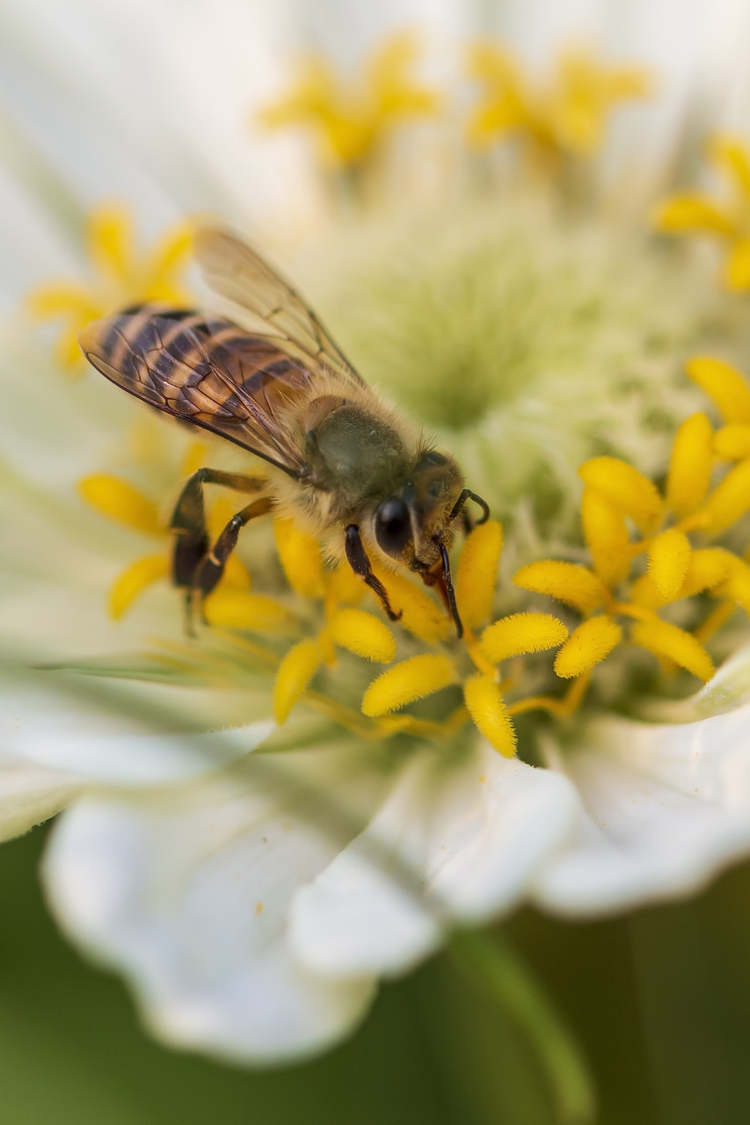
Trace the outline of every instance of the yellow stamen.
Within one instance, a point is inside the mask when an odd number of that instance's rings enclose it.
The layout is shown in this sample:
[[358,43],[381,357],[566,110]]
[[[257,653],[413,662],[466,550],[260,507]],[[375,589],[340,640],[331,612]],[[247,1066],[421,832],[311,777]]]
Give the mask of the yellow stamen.
[[733,232],[733,224],[724,211],[709,197],[700,193],[684,193],[672,197],[660,204],[653,215],[654,228],[662,233],[671,234],[711,232],[727,236]]
[[326,612],[330,616],[339,604],[350,605],[359,605],[367,589],[363,581],[353,571],[348,562],[344,561],[334,571],[326,572]]
[[729,460],[739,460],[750,457],[750,425],[734,423],[723,427],[717,431],[714,437],[714,450],[718,457]]
[[313,598],[322,597],[324,592],[324,573],[319,544],[314,538],[301,531],[292,520],[277,517],[274,521],[274,529],[277,551],[288,582],[292,589],[301,596]]
[[430,695],[456,681],[456,671],[448,657],[440,654],[423,654],[408,659],[386,670],[369,685],[362,700],[362,713],[372,718],[381,716],[397,710],[410,703]]
[[577,627],[557,654],[554,665],[555,672],[559,677],[567,679],[580,676],[605,659],[622,640],[622,628],[608,615],[600,615],[586,621]]
[[587,487],[583,492],[581,512],[584,536],[592,556],[594,569],[606,586],[613,587],[620,584],[628,574],[632,553],[629,546],[629,537],[627,527],[621,511],[610,502],[607,497],[595,488]]
[[242,629],[286,635],[293,623],[293,618],[287,609],[271,598],[261,595],[220,587],[207,598],[204,604],[204,613],[209,624],[220,627]]
[[508,708],[509,715],[513,716],[540,709],[562,718],[572,715],[580,705],[587,689],[590,679],[590,674],[586,673],[573,680],[570,687],[562,698],[540,696],[528,697],[510,704]]
[[221,580],[221,584],[229,588],[246,591],[250,589],[251,585],[251,578],[246,566],[236,554],[231,554],[226,562],[224,572]]
[[294,706],[307,687],[318,670],[322,661],[322,654],[319,646],[314,640],[304,639],[294,646],[287,652],[280,664],[274,684],[273,695],[273,712],[276,723],[280,725],[285,722]]
[[487,677],[480,674],[470,677],[464,684],[464,697],[467,709],[473,721],[481,733],[494,748],[504,757],[511,758],[515,756],[517,738],[508,711],[497,684]]
[[101,513],[136,530],[152,535],[162,535],[164,530],[160,520],[157,506],[133,486],[119,478],[108,474],[95,474],[84,478],[79,482],[78,487],[80,493],[87,503]]
[[[427,644],[433,644],[447,636],[452,628],[452,623],[447,614],[429,594],[403,575],[385,571],[380,566],[373,566],[374,571],[387,590],[393,610],[401,613],[399,625]],[[379,599],[373,594],[379,605]]]
[[705,644],[733,615],[737,609],[735,601],[731,599],[723,602],[714,609],[694,632],[694,636],[701,644]]
[[711,357],[702,356],[691,359],[686,365],[687,374],[714,402],[726,423],[750,424],[750,389],[739,371],[728,363]]
[[663,502],[653,482],[628,463],[613,457],[603,456],[590,459],[579,468],[578,472],[584,483],[596,489],[626,515],[632,519],[644,535],[652,534],[659,525],[663,516]]
[[121,618],[134,601],[145,588],[169,574],[169,560],[162,554],[140,558],[123,572],[116,581],[109,592],[108,609],[110,616],[116,620]]
[[182,462],[181,469],[181,475],[185,478],[191,476],[202,467],[206,464],[209,449],[206,443],[198,441],[192,441],[185,452]]
[[458,564],[455,586],[457,603],[463,623],[469,629],[476,629],[490,617],[494,598],[503,538],[502,527],[498,522],[490,520],[475,527],[468,536],[462,549]]
[[330,635],[336,644],[373,662],[390,663],[396,656],[396,643],[393,633],[382,621],[365,611],[357,609],[348,608],[338,610],[329,623]]
[[687,536],[676,528],[672,528],[657,535],[651,542],[648,553],[648,561],[649,573],[660,596],[667,602],[678,596],[688,572],[691,555],[691,547]]
[[482,634],[480,644],[485,655],[492,664],[497,664],[513,656],[544,651],[557,647],[568,638],[568,629],[560,620],[549,614],[527,612],[514,614],[501,619],[488,627]]
[[528,590],[549,596],[572,606],[583,613],[589,613],[607,603],[610,596],[608,591],[599,578],[584,566],[563,561],[545,560],[522,567],[513,577],[514,584]]
[[696,550],[691,553],[688,569],[678,596],[682,598],[689,597],[718,586],[725,580],[737,561],[731,553],[722,548],[706,548]]
[[670,623],[655,618],[649,622],[638,622],[632,626],[631,637],[633,643],[646,649],[657,656],[672,661],[700,679],[706,681],[714,675],[714,667],[710,657],[701,643],[691,634]]
[[703,509],[709,518],[709,530],[712,535],[721,534],[750,510],[750,459],[738,463],[724,478],[708,496]]
[[696,413],[683,422],[677,432],[673,445],[668,475],[666,495],[668,505],[680,519],[689,516],[699,508],[709,488],[713,466],[712,427],[708,417],[702,413]]

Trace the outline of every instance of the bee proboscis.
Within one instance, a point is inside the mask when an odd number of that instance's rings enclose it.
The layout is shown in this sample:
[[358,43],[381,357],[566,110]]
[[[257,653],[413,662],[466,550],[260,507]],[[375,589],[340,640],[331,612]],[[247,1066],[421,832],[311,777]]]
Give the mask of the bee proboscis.
[[[374,572],[370,560],[375,558],[387,569],[404,568],[440,589],[461,637],[462,628],[453,590],[448,553],[454,537],[455,522],[469,498],[481,506],[485,520],[490,512],[484,500],[466,488],[462,472],[453,456],[436,451],[395,409],[387,405],[358,375],[298,293],[242,240],[226,230],[206,227],[195,235],[196,256],[208,284],[230,307],[231,317],[145,304],[90,323],[78,338],[88,360],[110,381],[164,413],[231,441],[266,462],[262,476],[201,469],[186,481],[170,522],[175,533],[173,581],[186,592],[189,616],[195,598],[205,598],[216,586],[241,529],[249,520],[271,511],[295,520],[306,531],[324,541],[331,558],[344,554],[355,573],[376,593],[390,619],[397,619],[385,588]],[[233,517],[213,544],[208,541],[202,488],[211,483],[254,494],[256,498]]]

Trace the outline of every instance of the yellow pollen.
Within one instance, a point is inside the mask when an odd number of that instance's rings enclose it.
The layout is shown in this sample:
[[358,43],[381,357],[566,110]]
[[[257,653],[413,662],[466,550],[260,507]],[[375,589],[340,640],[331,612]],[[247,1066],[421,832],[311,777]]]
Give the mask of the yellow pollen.
[[717,456],[723,459],[732,460],[739,460],[750,457],[750,425],[734,423],[725,426],[718,430],[714,437],[714,449]]
[[584,566],[563,561],[546,560],[533,563],[521,568],[513,577],[514,584],[527,590],[552,597],[574,607],[583,613],[589,613],[605,604],[609,599],[609,592],[598,577]]
[[657,535],[651,542],[648,552],[648,560],[649,574],[659,594],[664,601],[670,601],[677,597],[681,590],[688,571],[691,555],[691,547],[687,536],[676,528],[672,528]]
[[385,715],[415,701],[430,695],[451,684],[456,682],[456,670],[448,657],[440,654],[422,654],[403,661],[386,670],[371,683],[363,695],[362,712],[367,716],[373,718]]
[[93,474],[82,479],[78,485],[79,493],[89,505],[109,518],[149,535],[162,535],[164,530],[160,521],[157,506],[137,489],[125,481],[115,476],[107,474]]
[[652,534],[660,524],[663,514],[663,502],[653,482],[628,463],[613,457],[603,456],[590,459],[579,468],[578,472],[584,483],[596,489],[626,515],[630,517],[644,535]]
[[279,667],[274,684],[273,695],[273,712],[276,723],[280,725],[285,722],[294,706],[309,684],[321,665],[322,657],[320,646],[313,640],[305,639],[292,647],[283,658]]
[[324,573],[319,544],[314,538],[304,533],[290,520],[277,517],[274,521],[274,532],[278,556],[290,587],[301,596],[313,598],[322,597],[324,592]]
[[728,363],[711,357],[693,357],[686,365],[687,374],[714,402],[726,423],[750,424],[750,389],[739,371]]
[[709,680],[714,674],[714,667],[710,657],[701,643],[691,634],[668,622],[655,618],[650,621],[637,622],[631,628],[631,639],[633,643],[646,649],[658,657],[671,661],[690,672],[698,678],[705,681]]
[[495,749],[504,757],[512,759],[515,755],[517,739],[509,713],[498,686],[488,677],[480,674],[470,677],[464,684],[464,698],[467,710],[480,732]]
[[209,624],[219,627],[241,629],[284,635],[288,633],[293,623],[293,617],[285,607],[269,597],[222,587],[218,587],[204,602],[204,613]]
[[729,236],[733,230],[732,224],[727,217],[713,202],[710,198],[699,193],[685,193],[674,196],[658,205],[654,212],[652,221],[655,229],[666,234],[698,233],[707,231]]
[[622,629],[610,616],[601,615],[592,618],[578,626],[557,654],[554,665],[554,670],[559,677],[567,679],[580,676],[589,671],[608,656],[620,642],[622,638]]
[[[452,622],[445,611],[435,599],[409,579],[402,575],[387,571],[374,564],[373,570],[388,592],[393,610],[401,613],[399,625],[427,644],[433,644],[447,637],[452,630]],[[379,599],[373,594],[379,606]]]
[[557,647],[568,638],[568,628],[551,614],[526,612],[511,615],[497,621],[484,630],[480,642],[482,650],[492,664],[497,664],[513,656],[544,651]]
[[632,555],[627,527],[621,511],[610,502],[605,495],[594,488],[585,487],[581,504],[581,515],[585,540],[591,553],[595,571],[606,586],[611,587],[619,585],[628,574]]
[[111,588],[108,599],[108,610],[111,617],[116,620],[120,619],[144,589],[160,579],[166,578],[169,572],[169,562],[165,555],[156,555],[140,558],[122,573]]
[[338,610],[329,623],[328,629],[334,643],[352,652],[373,662],[390,663],[396,656],[396,642],[393,634],[386,624],[366,611],[349,608]]
[[713,430],[708,417],[702,413],[696,413],[684,421],[678,429],[673,445],[666,488],[667,503],[678,518],[685,518],[697,510],[703,501],[709,488],[714,461],[713,450]]
[[708,495],[703,508],[709,519],[708,528],[711,535],[721,534],[750,510],[750,459],[738,463]]
[[692,551],[686,574],[678,596],[681,598],[693,596],[706,590],[710,590],[720,585],[727,577],[735,565],[739,560],[728,551],[722,548],[705,548]]
[[476,629],[490,617],[494,598],[503,539],[502,527],[498,522],[490,520],[475,527],[469,534],[461,551],[457,569],[455,587],[457,604],[464,625],[469,629]]

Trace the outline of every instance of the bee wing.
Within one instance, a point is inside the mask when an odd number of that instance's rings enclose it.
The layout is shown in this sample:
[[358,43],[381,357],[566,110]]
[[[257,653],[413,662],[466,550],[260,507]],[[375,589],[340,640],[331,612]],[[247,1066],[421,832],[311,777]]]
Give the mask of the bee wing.
[[195,234],[194,247],[196,257],[206,281],[214,291],[253,315],[255,322],[248,326],[253,332],[275,338],[287,353],[303,359],[315,369],[324,369],[347,385],[355,385],[360,389],[366,385],[328,334],[317,317],[294,288],[278,274],[249,246],[226,229],[202,228]]
[[248,335],[227,321],[145,309],[131,315],[124,314],[91,322],[78,337],[87,359],[109,380],[164,413],[219,435],[270,462],[296,478],[309,472],[302,452],[283,420],[291,401],[307,392],[312,377],[303,365],[266,338]]

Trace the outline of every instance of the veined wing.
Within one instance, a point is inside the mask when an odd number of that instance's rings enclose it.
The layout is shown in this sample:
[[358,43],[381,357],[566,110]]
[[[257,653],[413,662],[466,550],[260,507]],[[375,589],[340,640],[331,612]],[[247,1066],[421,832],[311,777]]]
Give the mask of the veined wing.
[[328,334],[315,314],[295,289],[269,266],[251,247],[227,230],[203,227],[195,235],[194,247],[196,257],[206,281],[215,292],[252,314],[254,321],[248,325],[252,332],[276,339],[286,352],[308,363],[312,371],[324,369],[347,386],[355,385],[360,390],[366,385]]
[[250,335],[225,319],[147,305],[115,316],[90,323],[78,337],[87,359],[108,379],[162,412],[222,436],[298,478],[310,471],[297,442],[285,422],[291,403],[309,391],[311,372],[268,338]]

